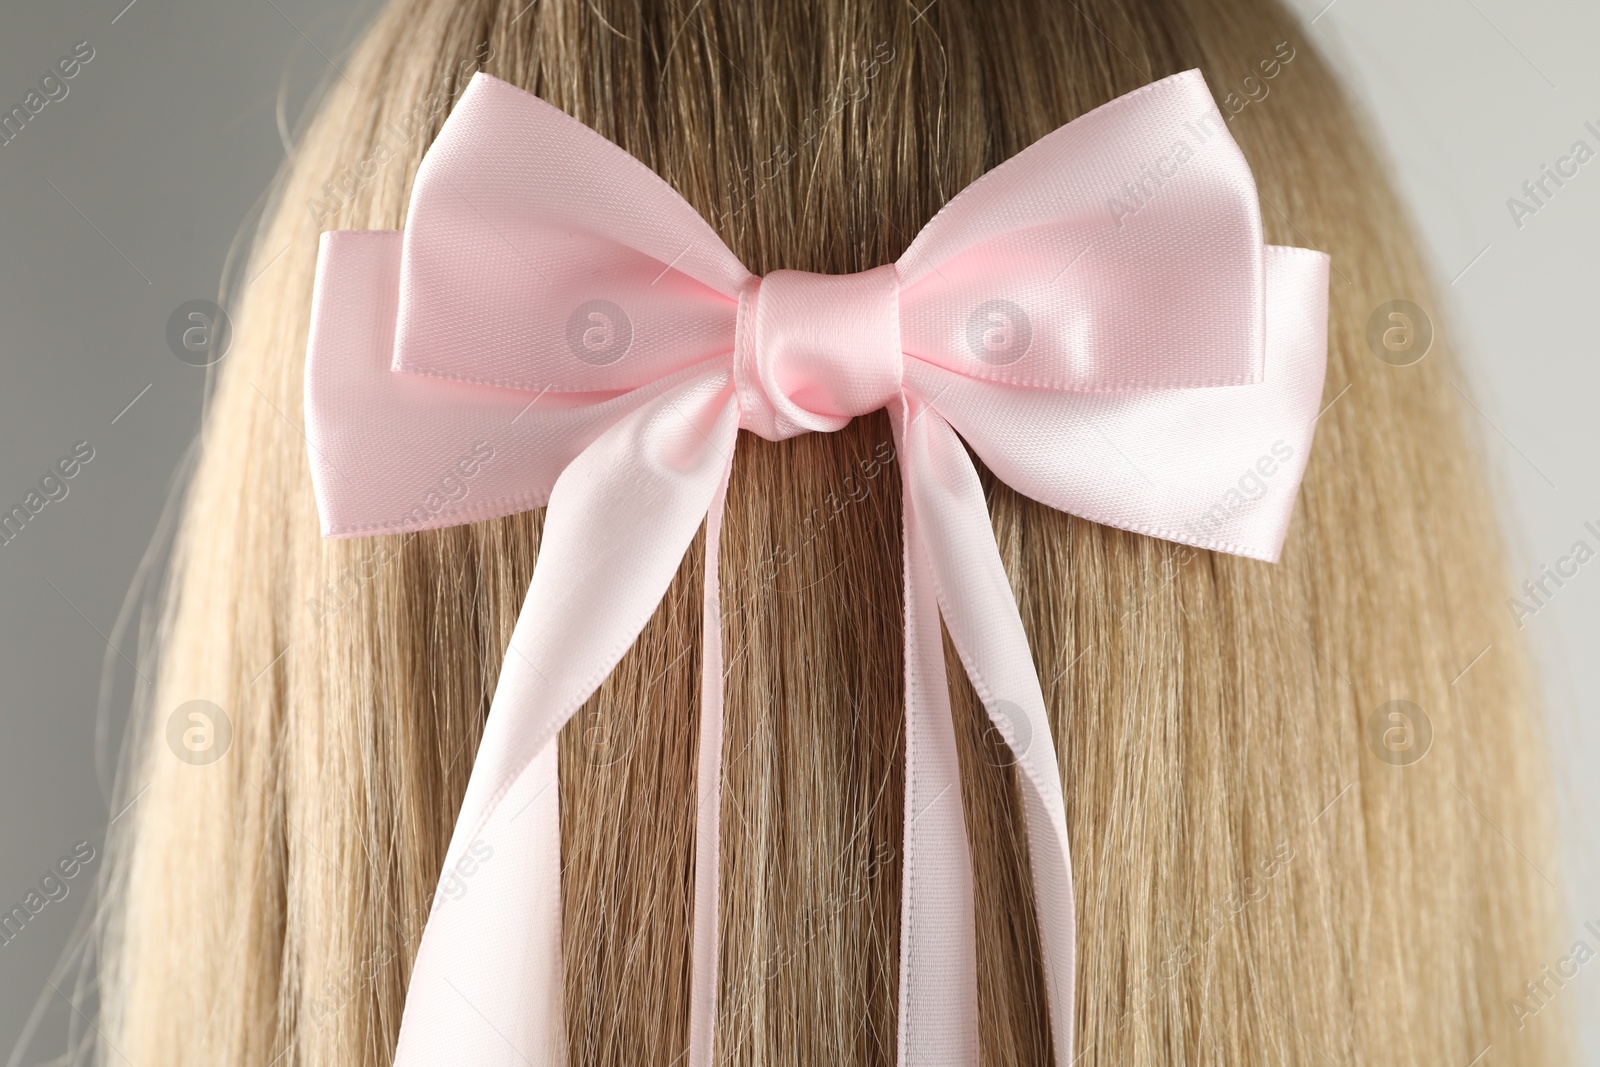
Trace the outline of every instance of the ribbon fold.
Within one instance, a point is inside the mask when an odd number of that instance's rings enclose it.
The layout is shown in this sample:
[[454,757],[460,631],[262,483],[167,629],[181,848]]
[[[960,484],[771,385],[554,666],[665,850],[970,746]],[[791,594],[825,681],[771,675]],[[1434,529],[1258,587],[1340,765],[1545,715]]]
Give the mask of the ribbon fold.
[[1328,260],[1322,253],[1263,245],[1254,181],[1197,71],[1129,93],[1057,130],[962,191],[925,227],[897,263],[854,275],[750,274],[693,209],[638,160],[539,99],[480,73],[463,95],[417,173],[406,230],[323,234],[306,371],[307,441],[324,536],[351,537],[435,528],[548,507],[539,558],[507,652],[440,882],[443,890],[468,855],[493,857],[431,914],[414,964],[396,1063],[564,1063],[556,736],[631,647],[661,600],[703,521],[707,532],[688,1064],[709,1067],[715,1053],[723,662],[717,559],[725,496],[740,428],[774,439],[839,429],[855,416],[888,407],[903,481],[907,746],[898,1062],[969,1067],[979,1059],[971,872],[941,634],[941,618],[988,716],[1013,753],[1021,779],[1056,1063],[1073,1060],[1074,913],[1064,795],[1043,694],[968,447],[1004,482],[1041,503],[1104,524],[1257,559],[1277,559],[1310,447],[1325,366]]

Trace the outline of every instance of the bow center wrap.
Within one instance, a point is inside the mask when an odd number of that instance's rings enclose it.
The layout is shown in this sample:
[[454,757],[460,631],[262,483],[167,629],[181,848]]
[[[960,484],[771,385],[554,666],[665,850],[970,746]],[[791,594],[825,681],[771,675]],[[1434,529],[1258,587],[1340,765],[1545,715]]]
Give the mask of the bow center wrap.
[[840,430],[851,418],[885,407],[899,397],[904,369],[900,329],[899,276],[894,264],[850,275],[829,275],[781,269],[749,282],[740,292],[734,356],[734,378],[741,411],[740,426],[774,442],[809,431]]
[[[974,1067],[979,1030],[973,887],[942,633],[1016,760],[1056,1067],[1073,1061],[1074,904],[1063,787],[1047,706],[970,452],[1021,495],[1095,522],[1220,551],[1275,561],[1284,540],[1317,419],[1325,367],[1328,257],[1309,250],[1263,246],[1255,182],[1198,72],[1157,81],[1074,120],[988,173],[949,202],[892,265],[842,277],[783,270],[755,279],[693,208],[639,161],[534,96],[480,73],[459,101],[416,174],[406,229],[324,234],[306,365],[306,434],[324,535],[338,537],[428,529],[547,507],[534,573],[506,652],[408,989],[396,1067],[518,1062],[545,1067],[566,1062],[557,737],[648,625],[702,527],[706,546],[687,1067],[710,1067],[716,1058],[723,665],[717,546],[739,427],[771,440],[842,428],[853,417],[888,407],[902,484],[906,751],[897,1053],[901,1067]],[[645,990],[667,1014],[676,992]]]

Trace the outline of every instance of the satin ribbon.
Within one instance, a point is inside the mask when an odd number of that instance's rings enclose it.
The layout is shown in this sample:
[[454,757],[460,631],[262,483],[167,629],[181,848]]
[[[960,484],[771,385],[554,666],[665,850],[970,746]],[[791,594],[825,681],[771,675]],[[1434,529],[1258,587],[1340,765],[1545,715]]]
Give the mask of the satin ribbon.
[[1196,71],[1131,92],[1057,130],[961,192],[927,225],[895,264],[854,275],[750,274],[689,205],[635,158],[538,98],[480,73],[464,94],[418,170],[405,231],[323,234],[306,375],[307,439],[324,535],[350,537],[428,529],[548,507],[536,568],[508,650],[407,993],[397,1064],[564,1062],[556,734],[607,676],[650,619],[702,521],[707,528],[689,1065],[707,1067],[714,1057],[723,672],[717,562],[724,498],[739,428],[773,439],[833,429],[882,406],[890,411],[904,491],[906,764],[899,1020],[900,1064],[965,1066],[977,1063],[978,1031],[972,882],[939,620],[1020,773],[1056,1063],[1073,1059],[1074,919],[1064,797],[1043,695],[968,448],[1000,479],[1031,498],[1102,524],[1268,561],[1279,554],[1311,441],[1325,367],[1328,259],[1317,251],[1263,246],[1254,179]]

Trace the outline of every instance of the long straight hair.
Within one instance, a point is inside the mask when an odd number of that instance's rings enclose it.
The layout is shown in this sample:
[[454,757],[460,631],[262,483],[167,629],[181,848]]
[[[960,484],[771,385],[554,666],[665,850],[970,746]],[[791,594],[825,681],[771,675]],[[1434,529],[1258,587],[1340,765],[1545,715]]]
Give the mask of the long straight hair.
[[[1406,221],[1350,107],[1299,26],[1270,0],[391,0],[341,69],[285,168],[254,247],[257,271],[288,246],[235,310],[236,343],[222,364],[172,566],[156,692],[131,749],[129,781],[150,786],[112,841],[118,874],[104,983],[106,1062],[247,1067],[390,1063],[411,966],[512,626],[538,552],[542,513],[393,538],[320,540],[301,424],[303,359],[319,230],[400,227],[418,161],[476,69],[535,91],[646,162],[701,212],[751,270],[856,271],[893,261],[923,224],[961,188],[1065,121],[1154,79],[1199,66],[1256,173],[1268,241],[1326,249],[1334,259],[1327,395],[1287,545],[1277,566],[1185,548],[1056,513],[985,476],[995,532],[1043,682],[1066,791],[1077,903],[1077,1064],[1392,1064],[1555,1063],[1568,1047],[1558,1006],[1529,1013],[1525,985],[1556,952],[1553,842],[1541,715],[1502,596],[1503,556],[1476,450],[1461,419],[1445,329],[1420,361],[1378,357],[1367,332],[1375,308],[1400,298],[1439,314]],[[903,741],[899,477],[882,412],[832,434],[738,443],[720,562],[728,659],[718,1058],[738,1065],[892,1064],[895,1060]],[[698,540],[642,638],[560,738],[565,989],[571,1063],[666,1067],[686,1048],[701,552]],[[976,881],[982,1050],[985,1064],[1052,1063],[1015,771],[956,665],[950,677]],[[174,708],[211,700],[232,725],[227,749],[204,765],[176,758],[165,730]]]

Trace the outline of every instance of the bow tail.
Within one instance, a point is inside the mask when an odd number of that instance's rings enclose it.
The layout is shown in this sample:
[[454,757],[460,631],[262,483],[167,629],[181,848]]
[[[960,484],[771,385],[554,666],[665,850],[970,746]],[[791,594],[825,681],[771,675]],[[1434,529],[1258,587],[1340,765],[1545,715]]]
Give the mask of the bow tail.
[[724,678],[719,581],[720,536],[732,460],[731,449],[707,514],[705,546],[701,704],[698,747],[692,957],[690,1008],[689,1067],[711,1067],[714,1057],[718,979],[720,824],[723,736],[723,692]]
[[[905,485],[904,534],[907,745],[899,1015],[899,1063],[919,1067],[971,1067],[978,1058],[976,961],[971,867],[961,797],[958,759],[946,679],[937,582],[907,464],[901,468]],[[703,654],[695,875],[694,949],[691,991],[689,1067],[711,1067],[714,1053],[718,970],[718,880],[723,722],[723,673],[718,572],[718,551],[728,474],[726,470],[707,515]],[[899,406],[891,411],[900,452],[905,455],[909,422]],[[1070,939],[1070,890],[1067,928]]]
[[976,956],[972,878],[934,577],[924,540],[926,518],[913,499],[913,474],[906,447],[920,415],[906,396],[891,410],[904,487],[903,538],[905,595],[906,747],[898,1033],[899,1064],[920,1067],[970,1067],[978,1061]]
[[[931,669],[924,694],[908,692],[908,721],[914,696],[939,709],[944,734],[950,731],[939,617],[943,619],[970,680],[991,721],[1008,746],[1022,775],[1027,834],[1056,1064],[1067,1065],[1073,1060],[1074,910],[1064,799],[1056,753],[1041,689],[1013,593],[999,555],[981,483],[962,442],[950,425],[913,390],[906,390],[900,453],[906,492],[908,556],[922,555],[921,574],[914,582],[912,565],[907,570],[908,623],[913,594],[937,600],[937,608],[928,607],[914,658]],[[947,772],[956,798],[954,827],[941,828],[947,836],[935,846],[952,856],[940,876],[962,883],[967,905],[961,924],[946,929],[920,928],[903,915],[903,938],[921,940],[943,937],[961,941],[962,952],[949,963],[966,969],[918,974],[902,951],[902,1063],[947,1062],[946,1058],[909,1059],[905,1054],[907,981],[955,986],[941,995],[971,1000],[962,1017],[976,1016],[974,935],[971,914],[970,869],[953,760]],[[921,756],[908,750],[906,915],[924,888],[912,882],[911,762]],[[962,1037],[972,1056],[948,1062],[976,1063],[975,1038]],[[920,1006],[911,1026],[928,1025]],[[912,633],[908,624],[908,657],[912,657]]]
[[562,988],[557,733],[605,679],[649,621],[724,481],[737,434],[738,411],[725,370],[663,390],[613,425],[567,467],[553,487],[536,567],[510,643],[410,981],[396,1060],[398,1067],[434,1067],[442,1063],[511,1063],[558,1067],[566,1056]]

